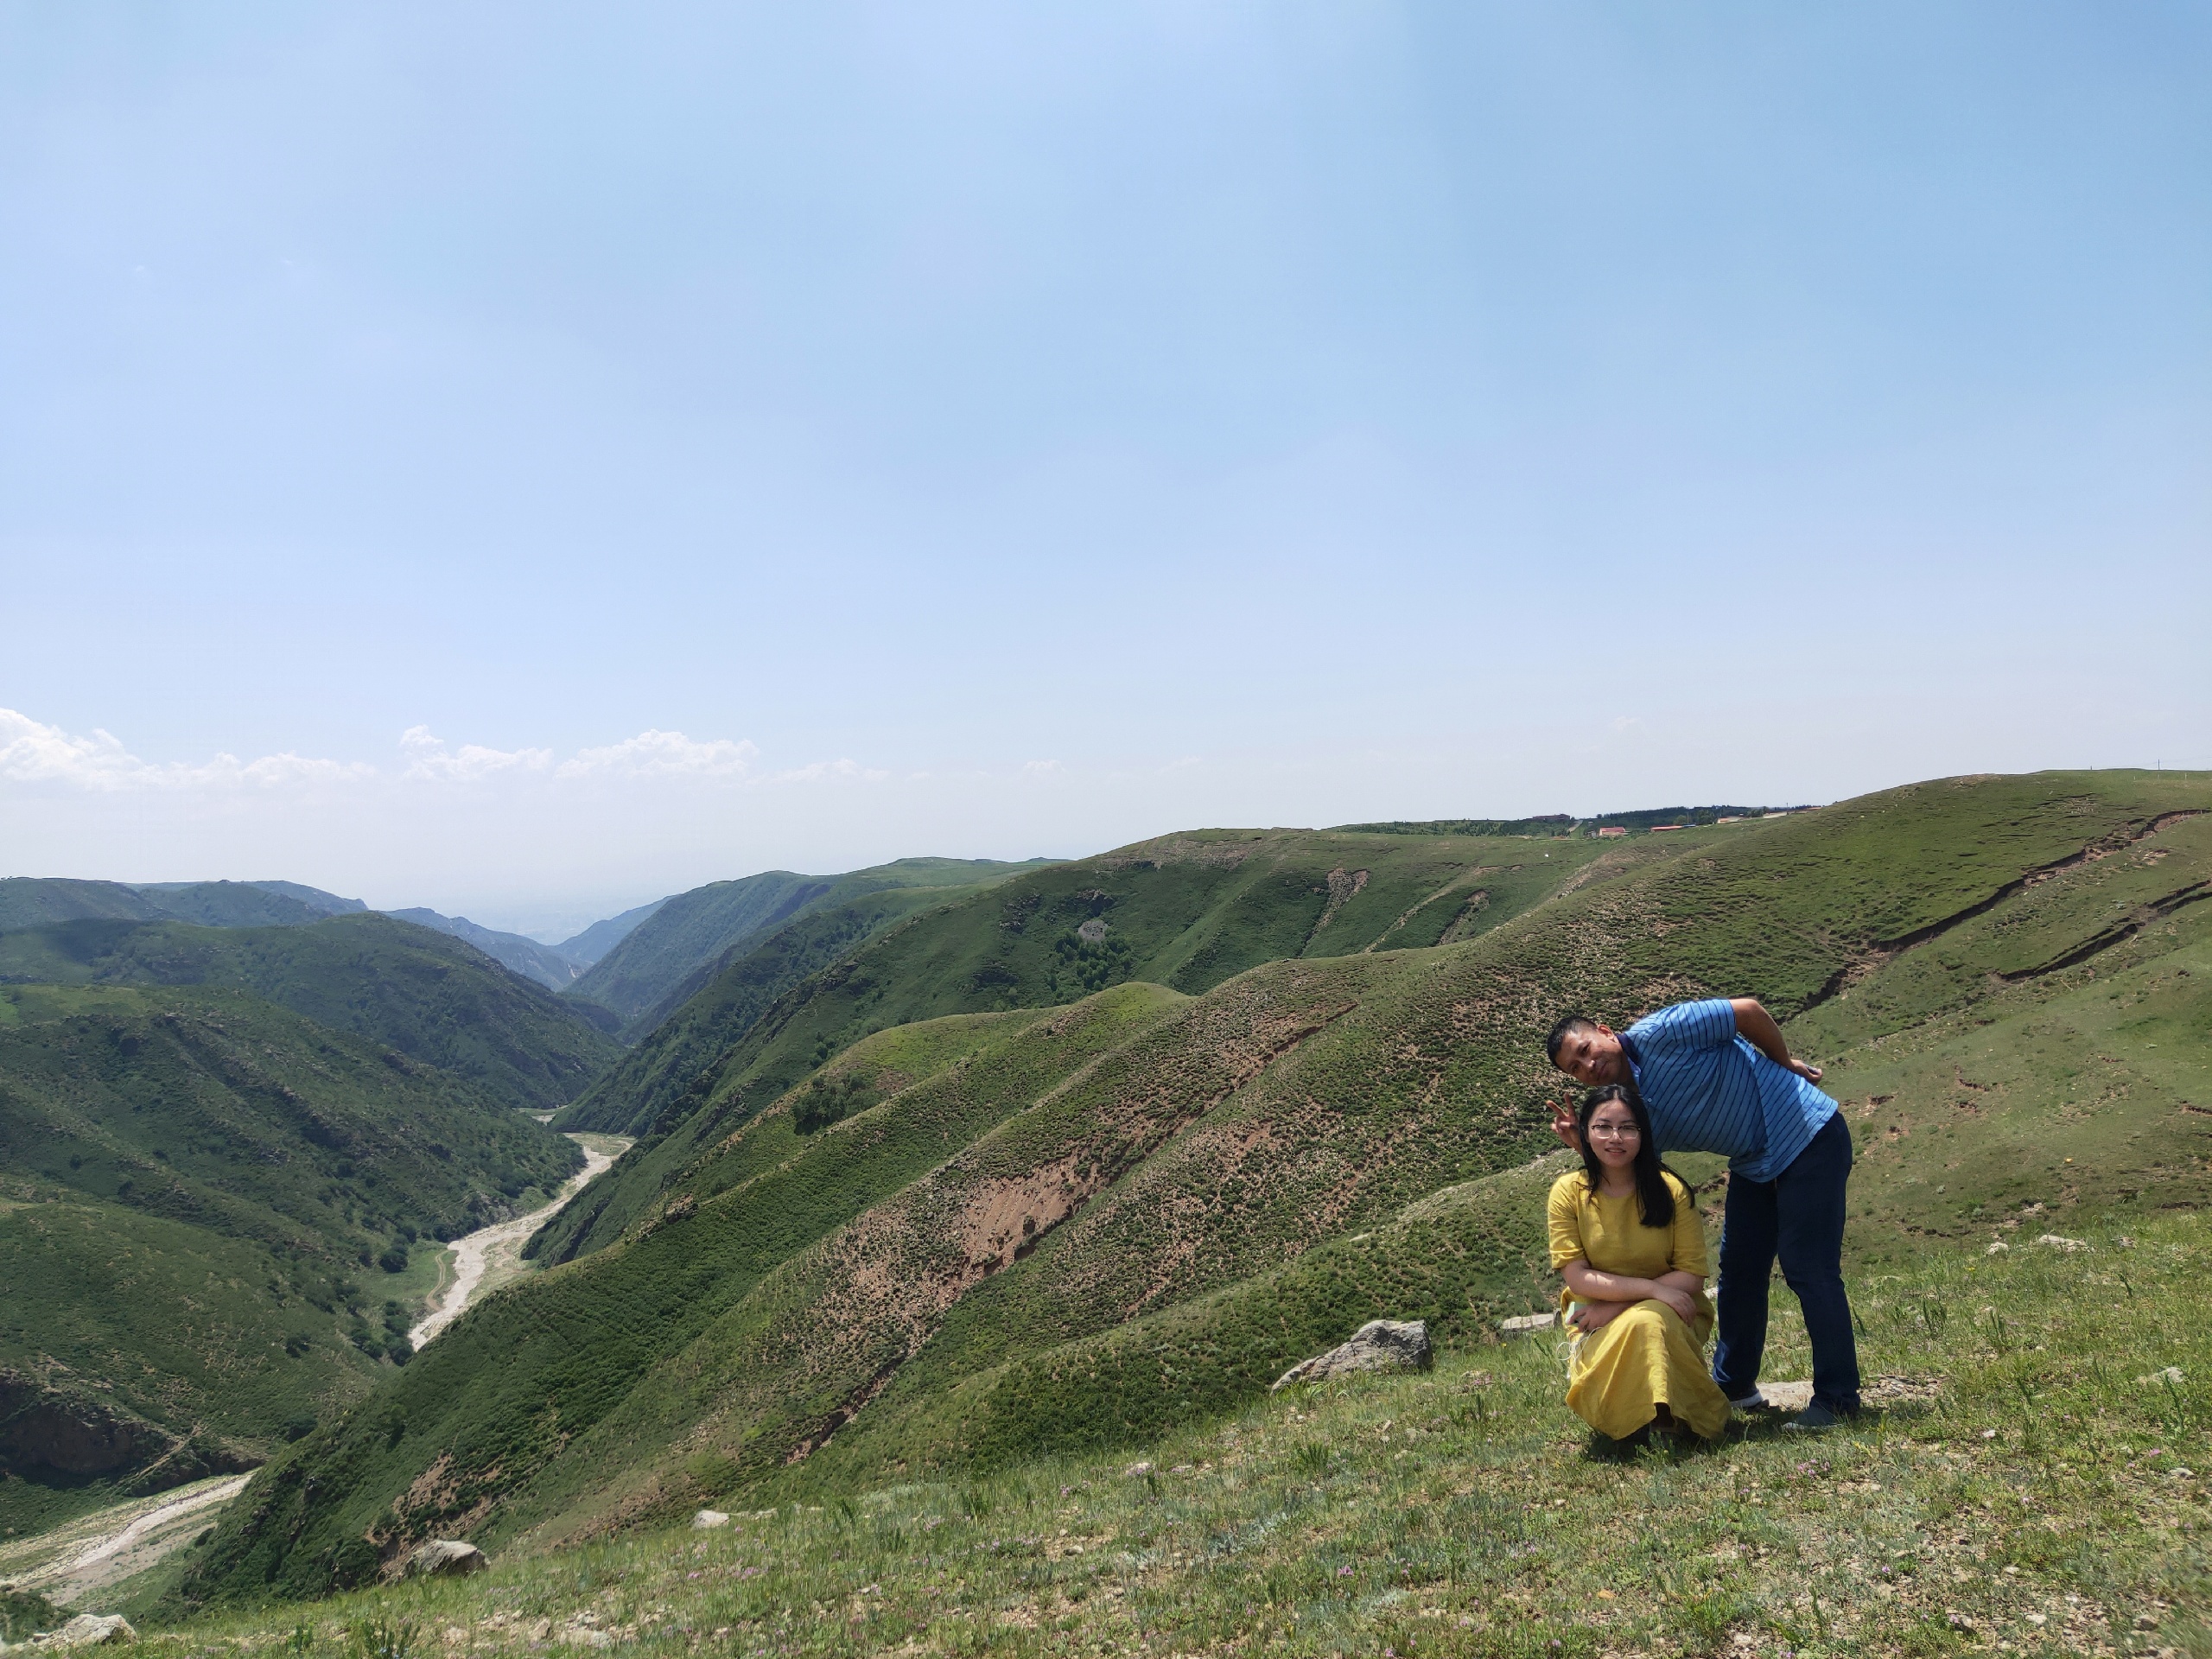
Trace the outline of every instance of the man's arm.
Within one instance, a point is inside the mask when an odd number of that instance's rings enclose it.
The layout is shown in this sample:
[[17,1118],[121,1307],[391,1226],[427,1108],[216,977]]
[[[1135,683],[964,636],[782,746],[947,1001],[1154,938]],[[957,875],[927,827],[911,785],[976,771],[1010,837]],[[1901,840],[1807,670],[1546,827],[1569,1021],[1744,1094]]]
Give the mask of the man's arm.
[[1776,1021],[1755,998],[1741,997],[1731,999],[1738,1033],[1776,1063],[1816,1084],[1823,1074],[1821,1069],[1793,1058]]

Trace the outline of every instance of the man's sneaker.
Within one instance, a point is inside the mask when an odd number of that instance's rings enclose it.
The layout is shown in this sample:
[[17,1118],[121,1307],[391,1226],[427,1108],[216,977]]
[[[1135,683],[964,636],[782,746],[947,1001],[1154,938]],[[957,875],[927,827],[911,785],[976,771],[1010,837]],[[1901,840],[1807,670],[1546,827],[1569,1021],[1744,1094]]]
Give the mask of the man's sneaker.
[[1758,1389],[1755,1388],[1749,1395],[1741,1398],[1731,1398],[1728,1402],[1732,1409],[1738,1412],[1763,1411],[1770,1408]]
[[1784,1432],[1795,1431],[1810,1433],[1821,1432],[1842,1426],[1847,1419],[1815,1400],[1803,1410],[1782,1426]]

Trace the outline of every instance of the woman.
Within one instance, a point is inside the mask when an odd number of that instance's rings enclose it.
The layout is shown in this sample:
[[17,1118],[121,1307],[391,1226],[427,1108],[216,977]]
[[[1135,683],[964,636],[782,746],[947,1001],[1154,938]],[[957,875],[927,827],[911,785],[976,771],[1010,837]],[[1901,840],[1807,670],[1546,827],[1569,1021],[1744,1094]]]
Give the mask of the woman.
[[1574,1332],[1567,1404],[1601,1433],[1622,1440],[1649,1427],[1718,1436],[1730,1415],[1726,1398],[1707,1374],[1701,1353],[1714,1319],[1703,1287],[1708,1263],[1703,1230],[1687,1186],[1660,1162],[1642,1103],[1632,1088],[1615,1084],[1590,1091],[1577,1115],[1584,1169],[1563,1174],[1551,1189],[1548,1205],[1552,1262],[1567,1281],[1562,1298],[1567,1323]]

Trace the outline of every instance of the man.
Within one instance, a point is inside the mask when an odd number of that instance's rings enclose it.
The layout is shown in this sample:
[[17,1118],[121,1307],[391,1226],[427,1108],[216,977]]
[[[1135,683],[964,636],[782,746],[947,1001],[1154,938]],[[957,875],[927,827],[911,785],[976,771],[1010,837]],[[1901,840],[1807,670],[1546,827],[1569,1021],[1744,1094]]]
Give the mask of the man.
[[[1588,1016],[1573,1013],[1557,1021],[1546,1039],[1551,1064],[1587,1087],[1632,1084],[1642,1097],[1661,1151],[1707,1151],[1731,1158],[1719,1255],[1714,1378],[1735,1406],[1761,1406],[1758,1382],[1767,1329],[1769,1280],[1776,1260],[1801,1304],[1813,1355],[1813,1402],[1785,1427],[1809,1430],[1830,1427],[1859,1410],[1859,1375],[1851,1313],[1840,1272],[1840,1254],[1852,1151],[1848,1130],[1833,1100],[1815,1087],[1821,1070],[1793,1058],[1776,1022],[1757,1000],[1746,997],[1685,1002],[1662,1009],[1618,1033]],[[1558,1107],[1553,1127],[1571,1148],[1579,1149],[1572,1109]]]

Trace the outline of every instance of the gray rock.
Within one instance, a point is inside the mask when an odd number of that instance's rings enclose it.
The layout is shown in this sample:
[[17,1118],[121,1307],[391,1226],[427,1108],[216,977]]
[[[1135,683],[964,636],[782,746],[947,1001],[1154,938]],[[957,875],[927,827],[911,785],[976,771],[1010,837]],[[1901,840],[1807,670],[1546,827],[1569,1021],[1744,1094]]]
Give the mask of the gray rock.
[[1316,1382],[1352,1372],[1402,1370],[1428,1370],[1433,1361],[1433,1351],[1425,1321],[1372,1320],[1360,1327],[1347,1342],[1323,1354],[1308,1358],[1288,1370],[1273,1386],[1275,1390],[1293,1382]]
[[120,1615],[101,1616],[85,1614],[71,1618],[60,1630],[35,1639],[40,1647],[49,1649],[130,1643],[137,1640],[136,1630]]
[[464,1576],[486,1570],[489,1561],[475,1545],[461,1541],[435,1540],[419,1546],[408,1560],[406,1571],[408,1576]]
[[1507,1318],[1499,1322],[1499,1330],[1502,1337],[1509,1338],[1532,1334],[1540,1331],[1550,1329],[1557,1325],[1559,1317],[1555,1311]]
[[692,1523],[693,1529],[711,1529],[728,1526],[731,1518],[728,1513],[713,1510],[709,1509],[702,1509],[695,1515]]

